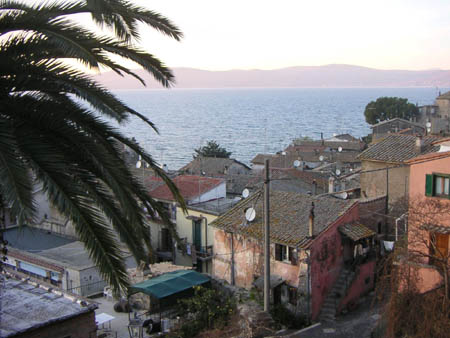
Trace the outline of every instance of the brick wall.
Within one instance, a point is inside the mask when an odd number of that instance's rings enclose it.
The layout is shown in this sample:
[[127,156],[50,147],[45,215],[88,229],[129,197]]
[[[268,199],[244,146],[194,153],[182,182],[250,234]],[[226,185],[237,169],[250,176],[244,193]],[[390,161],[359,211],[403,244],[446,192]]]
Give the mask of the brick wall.
[[54,338],[90,338],[96,337],[95,311],[91,311],[69,319],[39,328],[14,336],[16,338],[45,338],[49,337]]

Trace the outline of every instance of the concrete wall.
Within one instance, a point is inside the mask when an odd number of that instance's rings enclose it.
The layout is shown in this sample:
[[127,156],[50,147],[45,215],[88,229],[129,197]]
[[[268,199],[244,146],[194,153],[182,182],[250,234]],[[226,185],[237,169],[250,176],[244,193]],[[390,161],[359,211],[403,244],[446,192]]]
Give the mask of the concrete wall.
[[341,217],[325,231],[318,236],[311,247],[311,306],[312,304],[311,313],[312,320],[315,320],[319,314],[323,303],[329,291],[330,291],[338,277],[343,265],[343,252],[342,237],[338,230],[338,226],[358,220],[358,205],[354,205],[346,214]]
[[[388,170],[389,174],[388,178],[389,204],[391,204],[402,198],[407,198],[409,195],[409,166],[394,168]],[[371,198],[386,195],[387,191],[386,186],[386,169],[367,173],[361,173],[360,181],[361,185],[361,196]],[[384,162],[366,161],[362,161],[362,171],[364,171],[396,166],[396,164],[389,164]]]
[[95,311],[90,311],[90,312],[78,315],[78,316],[63,321],[48,325],[13,336],[19,338],[40,338],[44,337],[61,338],[92,338],[96,337]]
[[[226,196],[226,183],[225,181],[210,191],[208,191],[194,199],[193,199],[187,203],[191,204],[196,203],[200,203],[220,198],[225,198]],[[200,184],[201,187],[201,181],[199,184]]]

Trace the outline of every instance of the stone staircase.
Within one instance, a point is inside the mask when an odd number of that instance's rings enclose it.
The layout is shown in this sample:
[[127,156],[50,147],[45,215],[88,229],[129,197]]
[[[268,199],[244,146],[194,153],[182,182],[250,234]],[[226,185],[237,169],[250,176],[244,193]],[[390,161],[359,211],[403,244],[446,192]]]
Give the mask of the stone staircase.
[[343,267],[338,278],[329,292],[322,306],[321,312],[319,316],[319,321],[326,322],[333,321],[335,318],[337,307],[342,299],[345,297],[348,288],[353,280],[355,276],[355,272],[350,269]]

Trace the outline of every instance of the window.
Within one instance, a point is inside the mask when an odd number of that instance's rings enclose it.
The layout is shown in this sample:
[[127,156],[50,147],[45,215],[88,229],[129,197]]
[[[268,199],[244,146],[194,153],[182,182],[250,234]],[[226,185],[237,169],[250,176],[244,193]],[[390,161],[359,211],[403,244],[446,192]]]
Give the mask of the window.
[[293,305],[297,305],[297,289],[294,287],[290,287],[289,285],[289,303]]
[[297,252],[295,248],[279,244],[275,244],[275,259],[279,261],[289,262],[293,265],[297,265]]
[[435,259],[442,259],[446,257],[448,257],[449,247],[449,234],[433,233],[430,236],[430,241],[435,243],[430,245],[430,255],[432,256],[430,259],[430,264],[434,263]]
[[436,174],[426,174],[426,179],[425,196],[432,196],[450,198],[450,175],[446,174]]

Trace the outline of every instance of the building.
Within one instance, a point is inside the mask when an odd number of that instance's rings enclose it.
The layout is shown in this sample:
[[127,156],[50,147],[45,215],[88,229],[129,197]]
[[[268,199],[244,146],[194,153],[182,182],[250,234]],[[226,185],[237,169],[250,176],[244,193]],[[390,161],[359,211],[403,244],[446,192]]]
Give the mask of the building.
[[391,134],[400,133],[404,135],[418,135],[425,136],[426,132],[425,124],[422,125],[414,122],[405,120],[400,118],[394,118],[392,119],[383,121],[371,126],[372,132],[372,142],[376,142]]
[[439,95],[436,99],[434,105],[428,105],[419,107],[419,122],[425,126],[429,122],[429,133],[434,134],[446,135],[450,135],[450,92],[447,92],[443,94],[439,94]]
[[231,197],[240,196],[245,186],[251,178],[250,174],[252,169],[245,164],[234,159],[197,156],[189,163],[179,170],[180,174],[196,175],[200,176],[221,178],[226,180],[226,184],[227,196]]
[[269,159],[271,168],[294,168],[294,162],[299,161],[299,169],[313,169],[323,165],[337,162],[344,166],[348,166],[352,168],[359,166],[360,162],[356,157],[365,147],[365,143],[350,136],[352,135],[344,134],[335,136],[329,139],[313,140],[297,139],[283,151],[276,154],[257,154],[251,161],[253,170],[262,170],[264,167],[265,159]]
[[[107,284],[101,276],[96,266],[85,249],[83,243],[40,230],[26,227],[20,228],[8,228],[4,233],[4,237],[8,240],[9,244],[7,259],[4,263],[6,268],[10,271],[17,271],[25,274],[36,280],[40,280],[77,295],[85,297],[96,295],[102,293],[104,288]],[[136,267],[136,262],[133,256],[123,247],[125,263],[127,268],[131,268]]]
[[46,337],[63,338],[67,337],[76,338],[92,338],[97,337],[97,329],[95,319],[95,310],[97,306],[67,293],[47,287],[10,275],[1,275],[4,280],[1,294],[0,333],[0,337],[31,338]]
[[[208,218],[215,217],[214,213],[204,216],[191,208],[204,203],[226,204],[230,202],[226,197],[226,180],[219,178],[214,178],[192,175],[181,175],[174,178],[173,181],[186,203],[194,218],[186,220],[187,215],[184,212],[178,205],[170,190],[159,177],[149,177],[146,181],[146,185],[150,195],[156,200],[162,203],[168,212],[173,226],[164,223],[162,219],[150,219],[152,245],[156,250],[157,257],[159,261],[169,260],[174,261],[177,254],[175,248],[175,241],[171,230],[172,226],[176,229],[180,239],[185,243],[186,247],[177,248],[189,254],[192,265],[192,252],[196,253],[195,246],[200,252],[203,248],[207,251],[209,250],[208,237],[212,241],[211,232],[208,236],[208,226],[206,225]],[[194,259],[194,263],[198,260]]]
[[[289,192],[270,191],[270,225],[271,257],[270,261],[271,281],[271,300],[274,304],[281,303],[294,313],[317,320],[320,315],[327,319],[332,317],[348,304],[373,287],[374,259],[367,259],[372,245],[373,232],[357,222],[359,217],[358,202],[354,200],[342,200],[329,196],[321,197]],[[261,285],[261,277],[263,273],[263,195],[261,191],[249,197],[212,222],[212,226],[216,227],[214,242],[215,253],[213,263],[213,273],[216,278],[227,280],[231,284],[246,288]],[[356,260],[358,256],[354,256],[355,247],[364,246],[364,259]],[[255,209],[255,219],[246,219],[245,214],[250,207]]]
[[364,198],[373,198],[388,195],[388,202],[390,205],[401,199],[407,199],[409,195],[409,165],[407,161],[419,155],[435,152],[439,150],[439,146],[433,144],[438,141],[440,137],[431,136],[419,137],[411,135],[392,134],[372,145],[358,156],[362,164],[362,170],[360,178],[361,190],[361,196]]
[[447,268],[450,261],[450,218],[448,217],[450,210],[450,151],[444,146],[440,152],[419,156],[408,161],[410,168],[410,204],[408,228],[408,253],[409,265],[417,274],[417,286],[420,292],[426,292],[442,285],[444,281],[442,267],[443,261]]

